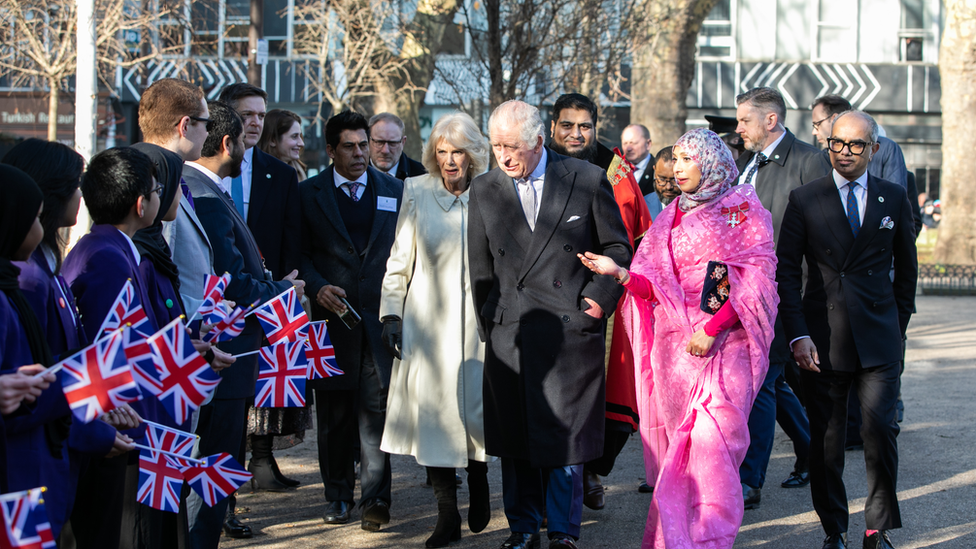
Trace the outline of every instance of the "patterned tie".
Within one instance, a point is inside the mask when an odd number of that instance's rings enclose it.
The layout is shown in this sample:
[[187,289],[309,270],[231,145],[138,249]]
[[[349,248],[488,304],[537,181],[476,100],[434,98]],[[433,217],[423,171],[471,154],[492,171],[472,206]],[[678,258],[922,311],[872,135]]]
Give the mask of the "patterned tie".
[[353,202],[357,202],[361,199],[358,195],[358,190],[362,184],[357,181],[350,181],[343,184],[347,187],[350,197]]
[[756,155],[756,160],[753,164],[746,176],[745,184],[751,184],[754,176],[759,168],[767,163],[767,157],[761,152]]
[[858,185],[854,182],[849,182],[847,185],[848,189],[847,198],[847,217],[854,237],[857,238],[860,226],[859,210],[854,188]]
[[244,206],[242,176],[238,175],[232,179],[231,192],[232,200],[237,210],[243,219],[245,217]]
[[534,187],[531,182],[530,178],[516,180],[519,190],[520,200],[525,217],[531,231],[534,231],[536,220],[536,192]]

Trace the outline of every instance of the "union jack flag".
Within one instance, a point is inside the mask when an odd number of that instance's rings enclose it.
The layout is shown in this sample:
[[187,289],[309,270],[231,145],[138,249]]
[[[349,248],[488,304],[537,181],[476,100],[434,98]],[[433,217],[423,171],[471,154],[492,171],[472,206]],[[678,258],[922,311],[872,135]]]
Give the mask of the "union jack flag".
[[305,355],[303,342],[285,343],[262,348],[258,354],[259,374],[256,385],[255,407],[305,407],[305,385],[307,369],[307,359]]
[[179,513],[179,504],[183,481],[183,467],[178,460],[162,453],[140,449],[140,473],[137,494],[137,501],[158,510],[175,513]]
[[217,342],[228,341],[240,335],[243,331],[246,324],[246,317],[256,304],[256,303],[247,308],[239,307],[230,312],[225,304],[221,303],[208,318],[206,322],[214,325],[209,332],[202,337],[203,341],[208,342]]
[[303,309],[294,287],[291,288],[257,308],[255,312],[264,330],[270,345],[274,345],[282,341],[297,342],[304,340],[307,333],[308,318]]
[[189,417],[207,398],[221,380],[206,361],[194,348],[179,317],[147,340],[152,348],[155,365],[160,374],[157,398],[178,424],[184,423]]
[[0,531],[0,548],[7,549],[47,549],[56,547],[42,496],[44,488],[36,488],[29,490],[8,494],[0,495],[0,509],[2,507],[3,527]]
[[252,477],[228,452],[204,458],[205,465],[192,467],[185,471],[185,480],[200,496],[211,507],[235,491]]
[[[198,437],[193,434],[157,424],[148,424],[144,437],[148,446],[155,450],[160,450],[183,456],[185,460],[175,456],[169,456],[175,466],[184,469],[193,465],[196,460],[190,461],[194,445]],[[155,456],[158,452],[150,452]]]
[[131,279],[126,281],[104,320],[98,332],[99,336],[103,336],[123,326],[128,325],[147,336],[152,334],[152,327],[135,291]]
[[204,299],[196,314],[202,317],[205,317],[213,312],[214,308],[223,300],[225,291],[231,280],[231,273],[225,273],[221,276],[205,274],[205,280]]
[[124,403],[140,400],[142,396],[134,380],[130,366],[122,350],[123,331],[117,330],[62,362],[61,378],[63,392],[74,414],[80,421],[87,423]]
[[132,367],[132,375],[140,390],[156,396],[161,392],[160,372],[156,366],[153,351],[147,338],[153,334],[147,334],[124,325],[122,329],[123,337],[123,350],[126,358]]
[[305,352],[308,362],[306,379],[311,380],[331,377],[345,374],[337,365],[334,349],[327,330],[326,321],[309,323],[310,332],[305,344]]

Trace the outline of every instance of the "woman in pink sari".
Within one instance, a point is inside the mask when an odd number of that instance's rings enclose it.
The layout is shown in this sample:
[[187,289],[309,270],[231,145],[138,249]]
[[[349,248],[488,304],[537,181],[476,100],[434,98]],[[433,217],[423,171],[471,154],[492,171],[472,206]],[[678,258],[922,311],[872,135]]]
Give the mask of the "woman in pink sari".
[[748,418],[755,396],[765,376],[778,302],[771,217],[750,185],[731,186],[739,175],[729,150],[714,132],[698,128],[683,135],[674,146],[674,175],[683,194],[660,214],[642,242],[628,271],[607,258],[587,252],[580,260],[595,273],[614,275],[626,288],[621,319],[633,342],[642,434],[649,481],[656,480],[643,543],[645,549],[732,548],[744,512],[738,469],[749,445]]

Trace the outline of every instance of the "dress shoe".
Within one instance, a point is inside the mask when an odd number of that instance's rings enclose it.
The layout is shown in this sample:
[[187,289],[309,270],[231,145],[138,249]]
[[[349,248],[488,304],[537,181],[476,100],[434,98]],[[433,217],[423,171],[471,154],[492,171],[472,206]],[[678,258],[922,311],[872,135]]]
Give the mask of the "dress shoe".
[[549,537],[549,549],[578,549],[575,539],[567,535],[559,533],[556,533]]
[[276,461],[273,456],[270,459],[270,461],[272,472],[276,480],[280,483],[288,487],[295,487],[300,486],[301,482],[295,479],[288,478],[282,474]]
[[642,481],[639,486],[638,488],[638,492],[641,493],[653,493],[654,489],[654,487],[649,485],[646,481]]
[[328,524],[346,524],[350,519],[351,515],[352,503],[344,501],[335,501],[330,502],[323,516],[324,522]]
[[810,480],[808,471],[797,472],[799,471],[793,471],[788,478],[781,483],[781,487],[786,488],[797,488],[805,486],[809,484]]
[[247,470],[253,475],[251,482],[252,490],[278,492],[283,491],[289,488],[287,485],[283,484],[276,479],[271,466],[269,459],[265,458],[254,459],[252,458],[248,464]]
[[540,549],[540,539],[538,534],[518,533],[513,532],[505,542],[501,545],[499,549]]
[[362,515],[362,522],[361,526],[363,530],[374,532],[379,531],[381,526],[390,522],[389,503],[383,500],[375,499],[373,501],[365,505]]
[[761,497],[761,488],[754,488],[742,483],[744,505],[744,509],[748,510],[753,509],[757,509],[760,507]]
[[894,549],[888,537],[887,532],[882,530],[883,531],[877,531],[870,536],[865,535],[862,545],[863,549]]
[[223,525],[223,530],[226,536],[235,539],[245,539],[253,537],[253,532],[249,526],[242,523],[237,518],[229,518]]
[[599,476],[595,473],[584,468],[583,473],[583,502],[586,507],[595,510],[600,510],[604,508],[605,502],[604,488],[602,484]]
[[823,543],[822,549],[846,549],[846,541],[845,543],[846,534],[842,533],[838,534],[834,534],[828,535],[825,539]]

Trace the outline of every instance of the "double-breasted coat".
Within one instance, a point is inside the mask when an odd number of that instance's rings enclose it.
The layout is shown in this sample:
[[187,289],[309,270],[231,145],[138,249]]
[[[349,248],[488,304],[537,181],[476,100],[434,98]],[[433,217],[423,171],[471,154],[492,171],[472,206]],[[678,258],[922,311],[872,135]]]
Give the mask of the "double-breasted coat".
[[603,454],[605,397],[603,320],[586,315],[584,297],[594,300],[607,315],[614,310],[624,290],[611,277],[594,275],[580,263],[576,253],[590,251],[613,258],[619,265],[628,266],[633,252],[606,173],[597,166],[547,151],[544,184],[534,233],[527,225],[513,179],[497,169],[475,179],[470,189],[469,258],[472,285],[480,335],[486,342],[484,389],[486,449],[490,455],[528,460],[533,467],[556,467],[583,463]]

